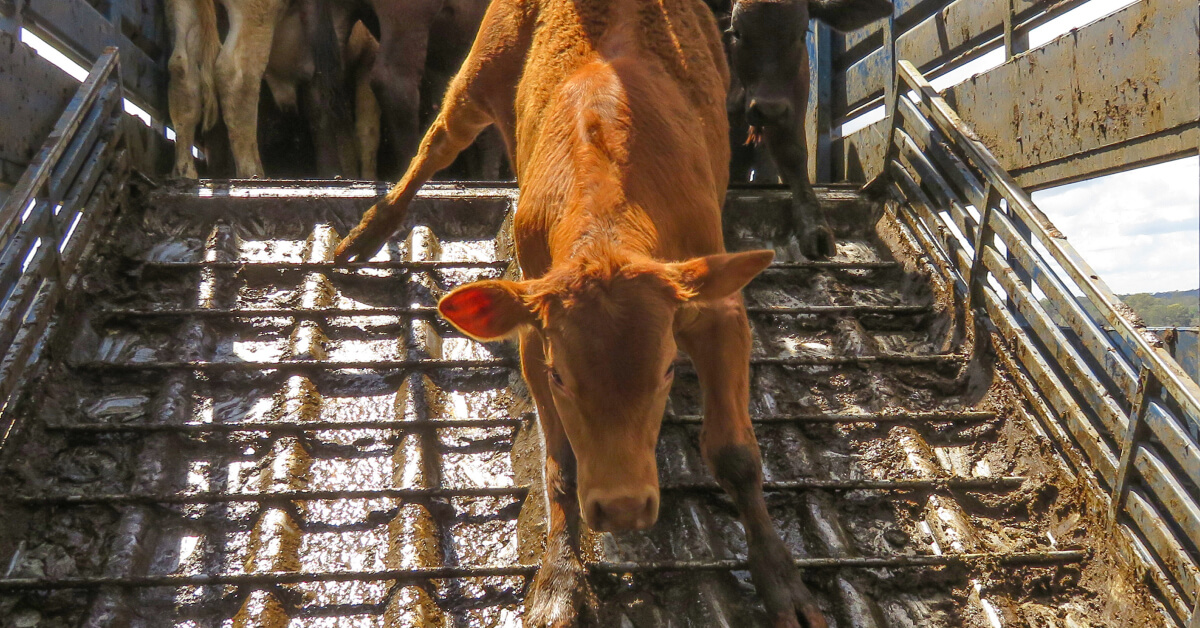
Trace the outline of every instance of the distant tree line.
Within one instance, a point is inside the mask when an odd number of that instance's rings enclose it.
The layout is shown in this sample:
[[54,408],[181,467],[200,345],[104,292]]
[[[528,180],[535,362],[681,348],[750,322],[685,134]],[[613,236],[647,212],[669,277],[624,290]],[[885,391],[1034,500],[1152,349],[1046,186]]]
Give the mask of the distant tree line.
[[1121,299],[1142,317],[1148,326],[1200,327],[1200,291],[1192,290],[1154,294],[1144,293],[1122,296]]
[[[1156,293],[1142,293],[1117,296],[1140,316],[1148,327],[1200,327],[1200,290]],[[1104,320],[1086,297],[1077,297],[1080,306],[1096,321]],[[1041,303],[1050,310],[1052,318],[1060,325],[1065,324],[1046,300]]]

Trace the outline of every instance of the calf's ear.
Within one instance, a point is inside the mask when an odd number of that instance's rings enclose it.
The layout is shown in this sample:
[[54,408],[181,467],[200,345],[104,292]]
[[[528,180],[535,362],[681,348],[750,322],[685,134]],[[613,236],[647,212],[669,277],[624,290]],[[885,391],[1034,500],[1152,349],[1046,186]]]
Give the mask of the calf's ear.
[[670,265],[677,274],[679,286],[695,300],[720,300],[740,290],[771,263],[774,257],[774,250],[755,250],[742,252],[709,255]]
[[535,323],[535,316],[522,297],[525,293],[524,286],[517,282],[502,280],[487,280],[464,285],[454,290],[441,299],[438,305],[439,313],[454,326],[472,338],[483,341],[497,340],[511,335],[523,325]]

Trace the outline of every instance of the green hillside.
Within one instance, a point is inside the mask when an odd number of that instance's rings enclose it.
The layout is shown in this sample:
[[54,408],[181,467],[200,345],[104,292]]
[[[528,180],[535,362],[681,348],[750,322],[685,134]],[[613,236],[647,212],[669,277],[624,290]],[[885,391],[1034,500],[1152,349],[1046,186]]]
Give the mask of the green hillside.
[[1148,326],[1200,326],[1200,290],[1192,290],[1158,293],[1143,293],[1119,296],[1122,300],[1142,316]]

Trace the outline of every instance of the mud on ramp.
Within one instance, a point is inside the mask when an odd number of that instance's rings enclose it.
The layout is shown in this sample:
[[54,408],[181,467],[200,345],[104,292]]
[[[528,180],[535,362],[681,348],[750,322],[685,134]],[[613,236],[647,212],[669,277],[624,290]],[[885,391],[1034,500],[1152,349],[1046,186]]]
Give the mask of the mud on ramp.
[[[408,230],[373,263],[345,268],[329,261],[337,240],[382,190],[370,185],[245,184],[157,190],[126,209],[92,264],[80,310],[70,313],[0,459],[0,557],[8,578],[0,591],[0,625],[7,626],[519,626],[524,588],[541,550],[540,435],[509,344],[478,344],[457,334],[431,312],[439,295],[464,282],[512,273],[506,229],[515,189],[430,184],[414,207]],[[1111,546],[1100,505],[1075,479],[1031,418],[986,341],[973,353],[973,332],[894,221],[847,187],[818,190],[840,232],[839,256],[830,263],[779,262],[745,290],[755,334],[752,410],[764,459],[769,508],[834,626],[1117,626],[1166,624],[1133,564]],[[732,505],[714,486],[698,451],[700,399],[694,376],[680,370],[658,451],[664,493],[660,521],[651,532],[587,537],[605,626],[766,626],[743,563],[745,542]],[[770,245],[786,213],[786,191],[733,190],[725,213],[731,249]]]

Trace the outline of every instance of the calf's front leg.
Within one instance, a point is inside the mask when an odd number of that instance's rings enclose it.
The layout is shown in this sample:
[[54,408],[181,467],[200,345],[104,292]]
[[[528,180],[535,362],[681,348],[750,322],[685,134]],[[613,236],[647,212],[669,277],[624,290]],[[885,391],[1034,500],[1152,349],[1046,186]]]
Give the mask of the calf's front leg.
[[539,570],[527,593],[525,623],[528,628],[565,628],[577,625],[582,616],[594,616],[597,601],[588,583],[586,567],[580,557],[580,512],[576,481],[576,461],[554,405],[548,383],[542,341],[535,331],[527,330],[521,336],[521,358],[523,374],[535,401],[544,437],[547,526],[546,546]]
[[804,584],[787,548],[769,517],[762,490],[761,458],[749,415],[749,364],[751,344],[750,329],[740,294],[707,306],[695,322],[679,332],[680,346],[689,354],[698,374],[703,395],[704,413],[701,442],[703,456],[719,483],[735,502],[747,539],[752,578],[774,628],[827,628],[827,624],[812,594]]
[[[366,212],[360,222],[339,245],[335,255],[338,261],[366,260],[375,254],[403,221],[409,205],[421,186],[440,170],[450,165],[461,151],[468,147],[487,125],[507,120],[506,111],[511,111],[517,83],[523,69],[524,58],[532,32],[532,20],[517,0],[492,0],[470,54],[450,84],[437,117],[425,134],[404,176],[387,195]],[[510,127],[505,134],[512,138]]]

